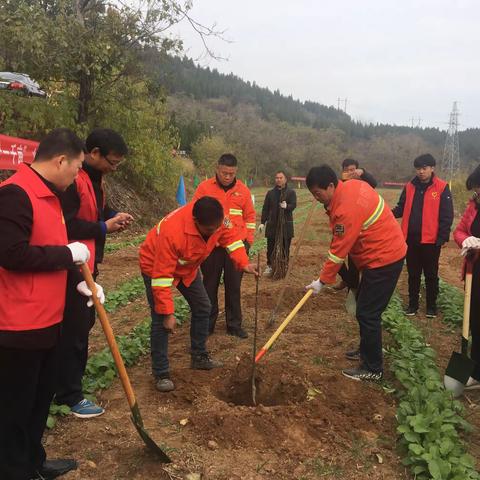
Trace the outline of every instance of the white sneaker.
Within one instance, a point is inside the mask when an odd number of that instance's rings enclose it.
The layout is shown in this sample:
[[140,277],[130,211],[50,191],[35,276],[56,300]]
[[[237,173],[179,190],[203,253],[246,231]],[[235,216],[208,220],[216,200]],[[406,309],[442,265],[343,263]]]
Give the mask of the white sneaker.
[[264,271],[263,274],[265,276],[271,276],[272,274],[272,270],[271,266],[267,265],[267,266]]
[[465,389],[468,390],[480,389],[480,381],[475,379],[471,377],[470,376],[465,386]]

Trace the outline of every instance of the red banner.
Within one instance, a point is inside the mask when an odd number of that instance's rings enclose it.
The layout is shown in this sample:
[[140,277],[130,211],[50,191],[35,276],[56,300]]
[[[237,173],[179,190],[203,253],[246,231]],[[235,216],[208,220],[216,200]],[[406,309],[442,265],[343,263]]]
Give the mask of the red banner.
[[34,141],[3,135],[0,134],[0,169],[16,170],[21,163],[32,163],[39,143]]

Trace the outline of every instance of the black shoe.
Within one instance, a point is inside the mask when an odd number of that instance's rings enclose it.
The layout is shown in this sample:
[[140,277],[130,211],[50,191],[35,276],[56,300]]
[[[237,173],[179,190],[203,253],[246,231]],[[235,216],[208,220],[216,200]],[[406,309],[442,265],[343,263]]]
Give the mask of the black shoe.
[[345,352],[345,357],[349,360],[354,361],[358,361],[361,359],[360,354],[360,350],[358,349],[354,350]]
[[241,328],[234,328],[230,329],[231,328],[227,329],[227,334],[229,335],[238,337],[242,339],[248,338],[248,333],[244,330]]
[[208,353],[201,354],[196,354],[192,355],[191,360],[191,369],[207,370],[211,370],[211,369],[223,367],[223,363],[219,361],[214,360],[210,357]]
[[355,368],[342,370],[342,374],[347,377],[354,380],[361,381],[380,381],[383,376],[383,372],[373,372],[366,369],[362,367],[357,367],[359,368]]
[[437,315],[437,308],[435,307],[427,307],[426,316],[428,318],[435,318]]
[[57,459],[53,460],[46,460],[43,464],[41,468],[37,473],[38,475],[37,479],[44,479],[48,480],[56,478],[63,475],[72,470],[76,470],[78,466],[76,461],[72,459]]
[[409,316],[413,316],[417,314],[418,308],[418,307],[409,306],[405,311],[405,315]]

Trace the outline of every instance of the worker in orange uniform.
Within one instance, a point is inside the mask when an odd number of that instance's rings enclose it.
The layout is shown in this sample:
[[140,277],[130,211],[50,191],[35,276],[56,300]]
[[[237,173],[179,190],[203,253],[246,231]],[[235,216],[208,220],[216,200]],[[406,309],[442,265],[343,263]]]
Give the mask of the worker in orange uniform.
[[174,330],[176,324],[171,288],[174,284],[188,302],[192,312],[190,333],[191,341],[191,369],[209,370],[223,365],[212,359],[206,349],[211,304],[203,283],[199,267],[217,245],[225,249],[237,269],[258,275],[254,265],[249,264],[244,244],[238,236],[238,231],[224,224],[224,211],[219,201],[207,195],[174,211],[167,216],[149,232],[145,241],[140,248],[140,267],[144,278],[147,298],[150,306],[152,319],[151,338],[152,371],[156,381],[156,388],[163,393],[174,389],[174,385],[170,377],[168,357],[168,334]]
[[[232,225],[237,233],[237,237],[243,241],[248,252],[250,246],[253,242],[255,230],[255,221],[256,215],[250,192],[246,185],[236,178],[237,168],[237,158],[230,154],[223,154],[218,161],[215,177],[206,180],[199,185],[193,197],[194,201],[204,196],[211,196],[215,198],[222,204],[225,215],[225,222]],[[209,326],[209,333],[213,334],[219,313],[218,302],[218,290],[222,273],[225,287],[225,307],[227,334],[247,339],[248,335],[242,327],[241,294],[241,284],[243,272],[236,270],[229,256],[223,247],[216,247],[202,265],[203,281],[212,305]]]
[[360,346],[358,352],[347,352],[347,358],[360,360],[358,367],[342,370],[343,375],[355,380],[380,380],[383,374],[381,315],[387,306],[394,291],[401,271],[407,248],[401,230],[390,209],[386,206],[382,197],[366,182],[359,180],[350,180],[346,182],[339,182],[335,173],[328,165],[311,168],[306,178],[306,184],[313,196],[326,207],[331,229],[333,234],[329,251],[319,277],[306,287],[318,294],[325,284],[332,284],[348,254],[362,274],[357,296],[356,316],[360,327]]

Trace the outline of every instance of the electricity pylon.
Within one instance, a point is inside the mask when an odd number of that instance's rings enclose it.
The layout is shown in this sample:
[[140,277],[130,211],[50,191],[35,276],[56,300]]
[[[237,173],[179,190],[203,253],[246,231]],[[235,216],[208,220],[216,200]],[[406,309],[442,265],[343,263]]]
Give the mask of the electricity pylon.
[[460,169],[459,141],[458,132],[458,120],[459,114],[457,106],[457,102],[454,101],[452,111],[450,115],[449,125],[446,138],[442,162],[442,170],[445,176],[446,175],[451,187],[451,183],[453,179],[458,173]]

